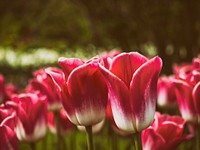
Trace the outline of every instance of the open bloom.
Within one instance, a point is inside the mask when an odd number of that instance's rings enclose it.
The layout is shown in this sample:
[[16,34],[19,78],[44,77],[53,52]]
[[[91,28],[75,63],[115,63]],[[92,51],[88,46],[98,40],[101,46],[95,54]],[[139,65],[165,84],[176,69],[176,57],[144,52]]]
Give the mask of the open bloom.
[[71,122],[76,125],[80,125],[87,126],[99,123],[103,120],[105,116],[105,112],[108,96],[108,90],[99,67],[99,59],[92,59],[86,62],[84,62],[77,58],[60,58],[59,63],[64,73],[62,73],[46,69],[47,72],[52,78],[55,83],[59,88],[62,95],[62,103],[64,107]]
[[[61,109],[62,107],[61,101],[60,94],[57,87],[53,82],[51,78],[49,76],[45,71],[44,69],[41,69],[34,72],[34,79],[32,79],[29,83],[29,84],[26,89],[27,92],[31,92],[38,91],[42,94],[46,96],[47,96],[48,108],[49,110],[56,111]],[[58,72],[61,71],[60,69],[56,68],[49,68],[49,70],[54,70]]]
[[101,70],[107,82],[109,93],[110,102],[114,120],[118,128],[125,131],[129,133],[139,132],[149,126],[153,120],[154,116],[157,97],[157,82],[162,66],[162,62],[160,58],[156,56],[150,60],[138,53],[134,52],[128,53],[122,53],[114,57],[111,62],[109,69],[104,68],[106,67],[101,66]]
[[44,137],[46,133],[47,123],[47,102],[46,97],[38,95],[37,93],[23,93],[15,96],[13,96],[12,100],[16,102],[18,106],[16,108],[17,119],[16,120],[16,132],[17,138],[21,141],[30,142],[34,142],[39,139]]
[[5,103],[6,104],[1,105],[0,108],[0,135],[1,139],[0,146],[2,150],[17,150],[18,148],[18,141],[15,132],[15,114],[16,116],[14,109]]
[[183,142],[192,138],[193,136],[194,135],[190,134],[183,135],[184,128],[185,122],[183,118],[179,116],[177,116],[161,115],[160,113],[156,113],[154,122],[151,125],[151,126],[146,129],[142,131],[142,140],[143,150],[175,150],[181,142]]

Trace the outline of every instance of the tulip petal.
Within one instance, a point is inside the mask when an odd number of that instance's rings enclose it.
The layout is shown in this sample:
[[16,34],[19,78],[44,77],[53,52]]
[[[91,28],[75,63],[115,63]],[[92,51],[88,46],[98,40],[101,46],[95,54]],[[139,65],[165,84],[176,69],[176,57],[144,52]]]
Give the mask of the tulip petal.
[[193,103],[192,96],[192,91],[193,87],[186,82],[181,80],[176,80],[178,79],[174,80],[173,81],[173,82],[175,86],[175,90],[180,111],[183,118],[187,121],[192,122],[196,122],[197,120],[196,112],[195,107]]
[[101,70],[104,76],[106,81],[107,81],[107,85],[109,90],[109,95],[110,103],[113,115],[114,120],[118,128],[127,132],[136,132],[136,130],[134,122],[135,122],[133,116],[132,118],[132,113],[130,107],[129,95],[129,91],[127,87],[123,81],[119,78],[113,74],[104,67],[100,65]]
[[59,58],[58,62],[60,66],[64,72],[66,79],[67,79],[69,75],[72,71],[74,69],[79,66],[84,64],[84,63],[81,59],[77,58],[66,58],[63,57]]
[[113,57],[113,61],[110,67],[110,71],[121,79],[127,86],[128,87],[130,86],[130,82],[132,78],[133,73],[143,64],[147,61],[147,58],[136,52],[132,52],[130,53],[122,53],[118,55],[114,58]]
[[148,61],[139,68],[136,71],[133,75],[133,77],[130,86],[130,94],[131,108],[133,112],[135,120],[136,120],[136,127],[138,131],[140,131],[149,126],[153,120],[155,112],[156,101],[157,97],[157,82],[162,66],[162,60],[158,57],[156,57]]
[[198,82],[195,86],[193,90],[193,94],[192,92],[193,96],[193,99],[194,105],[196,109],[196,110],[198,113],[199,116],[200,114],[200,82]]
[[54,70],[48,68],[44,70],[46,71],[45,72],[50,76],[54,83],[61,92],[63,85],[65,81],[64,75],[62,71]]
[[108,94],[107,87],[104,80],[102,75],[99,69],[98,63],[94,63],[92,62],[80,66],[73,70],[68,78],[67,84],[68,92],[70,96],[70,100],[75,109],[75,113],[74,116],[69,117],[72,118],[76,118],[78,122],[74,122],[72,123],[83,125],[90,125],[95,124],[101,121],[102,121],[105,116],[105,111],[107,103],[108,98]]
[[164,139],[151,128],[148,128],[142,131],[142,144],[143,150],[159,150],[163,149],[163,146],[161,146],[165,144]]

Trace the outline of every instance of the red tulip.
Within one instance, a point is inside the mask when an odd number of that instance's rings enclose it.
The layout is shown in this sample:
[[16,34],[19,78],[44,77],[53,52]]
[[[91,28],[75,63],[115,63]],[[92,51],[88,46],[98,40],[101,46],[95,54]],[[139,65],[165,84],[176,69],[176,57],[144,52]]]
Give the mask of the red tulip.
[[156,113],[154,122],[151,125],[151,126],[144,130],[143,129],[142,136],[142,140],[143,150],[175,150],[181,142],[183,142],[192,138],[194,136],[189,134],[185,135],[183,134],[185,122],[184,119],[179,116],[177,116],[161,115],[160,113]]
[[18,141],[15,132],[15,115],[16,115],[14,110],[11,105],[11,107],[6,103],[0,106],[0,138],[1,136],[0,144],[1,150],[18,150]]
[[102,66],[101,65],[101,70],[107,82],[109,90],[110,102],[114,120],[118,128],[125,131],[130,133],[139,132],[149,126],[153,120],[154,116],[157,97],[157,83],[158,77],[162,67],[162,60],[158,57],[149,60],[145,57],[135,52],[131,52],[129,53],[122,53],[113,58],[110,66],[109,70]]
[[18,107],[16,109],[17,116],[16,125],[16,132],[17,138],[21,141],[30,142],[34,142],[39,139],[44,137],[46,133],[47,123],[47,102],[46,97],[38,95],[39,94],[33,93],[22,93],[24,94],[17,95],[12,98],[12,100],[18,103]]
[[[66,111],[63,109],[59,111],[59,120],[60,130],[61,134],[65,134],[65,133],[69,132],[69,131],[72,127],[73,125],[69,120],[66,114]],[[51,132],[55,134],[57,132],[56,129],[56,122],[54,113],[50,112],[48,112],[48,125]]]
[[[175,92],[176,92],[177,100],[179,107],[180,112],[182,116],[187,122],[191,122],[196,123],[198,121],[198,117],[197,110],[199,108],[195,109],[195,105],[192,93],[193,93],[193,87],[193,86],[184,81],[180,80],[174,80],[174,84],[176,89]],[[198,93],[196,92],[195,92],[194,93]],[[198,105],[197,107],[199,107]]]
[[0,103],[2,103],[8,100],[10,100],[12,95],[16,93],[17,93],[17,89],[14,85],[10,84],[6,84],[5,81],[5,79],[3,75],[0,75]]
[[108,97],[107,98],[108,93],[107,88],[100,70],[99,67],[98,59],[94,59],[84,62],[82,60],[74,58],[59,58],[59,64],[63,70],[64,74],[59,72],[52,71],[47,69],[47,73],[51,76],[55,83],[59,88],[61,92],[62,96],[62,103],[64,107],[71,122],[77,125],[89,126],[90,125],[96,124],[100,122],[104,119],[105,115],[105,111]]
[[199,65],[200,63],[200,59],[198,58],[194,58],[192,64],[188,64],[187,66],[180,65],[182,66],[177,66],[177,67],[179,71],[175,72],[176,74],[176,80],[173,81],[176,89],[176,94],[180,111],[182,116],[187,122],[198,123],[198,120],[200,120],[200,103],[199,96],[200,92],[199,88],[200,84],[200,69]]
[[[48,104],[48,109],[53,111],[60,110],[62,108],[61,99],[60,95],[57,88],[49,76],[45,71],[44,69],[37,70],[39,71],[34,72],[34,79],[33,79],[30,81],[28,86],[26,90],[27,92],[31,92],[38,91],[42,94],[46,96],[47,96]],[[49,70],[61,71],[60,69],[56,68],[49,68]]]
[[174,79],[174,76],[163,76],[158,79],[158,97],[157,104],[161,107],[171,107],[175,106],[177,102],[176,100],[176,96],[174,90],[175,90],[174,86],[172,82],[172,79]]

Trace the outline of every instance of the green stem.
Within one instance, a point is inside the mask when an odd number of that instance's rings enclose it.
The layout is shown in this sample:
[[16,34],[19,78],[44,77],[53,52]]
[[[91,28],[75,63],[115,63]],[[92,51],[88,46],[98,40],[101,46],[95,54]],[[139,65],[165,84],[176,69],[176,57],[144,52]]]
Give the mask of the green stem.
[[92,131],[92,126],[86,126],[85,129],[86,127],[87,140],[88,150],[94,150],[93,140]]
[[62,137],[60,127],[60,120],[59,111],[55,111],[57,112],[54,112],[56,125],[57,139],[57,150],[61,150],[62,142]]
[[31,142],[33,143],[30,143],[31,150],[36,150],[36,146],[35,142]]
[[196,150],[200,150],[200,125],[197,124],[196,127],[196,142],[195,140],[196,144]]
[[141,138],[141,134],[142,133],[138,132],[134,135],[134,140],[135,150],[142,150],[142,143]]

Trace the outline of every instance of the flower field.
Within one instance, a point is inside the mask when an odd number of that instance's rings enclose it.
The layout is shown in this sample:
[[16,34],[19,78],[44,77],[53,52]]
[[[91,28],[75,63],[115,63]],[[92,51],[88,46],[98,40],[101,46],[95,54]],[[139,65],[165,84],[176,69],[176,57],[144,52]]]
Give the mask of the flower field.
[[[3,74],[9,74],[9,70],[2,72],[0,76],[0,131],[1,139],[0,146],[2,150],[69,150],[157,150],[200,150],[200,56],[195,56],[190,63],[173,64],[173,74],[168,75],[161,73],[164,66],[162,57],[156,56],[148,57],[135,51],[129,52],[123,52],[119,50],[105,51],[87,54],[78,51],[76,54],[66,54],[52,53],[45,49],[40,50],[25,54],[17,54],[12,51],[1,51],[0,61],[7,67],[13,68],[12,73],[21,67],[27,77],[17,78],[20,76],[12,74],[13,79]],[[35,65],[34,69],[30,68]]]

